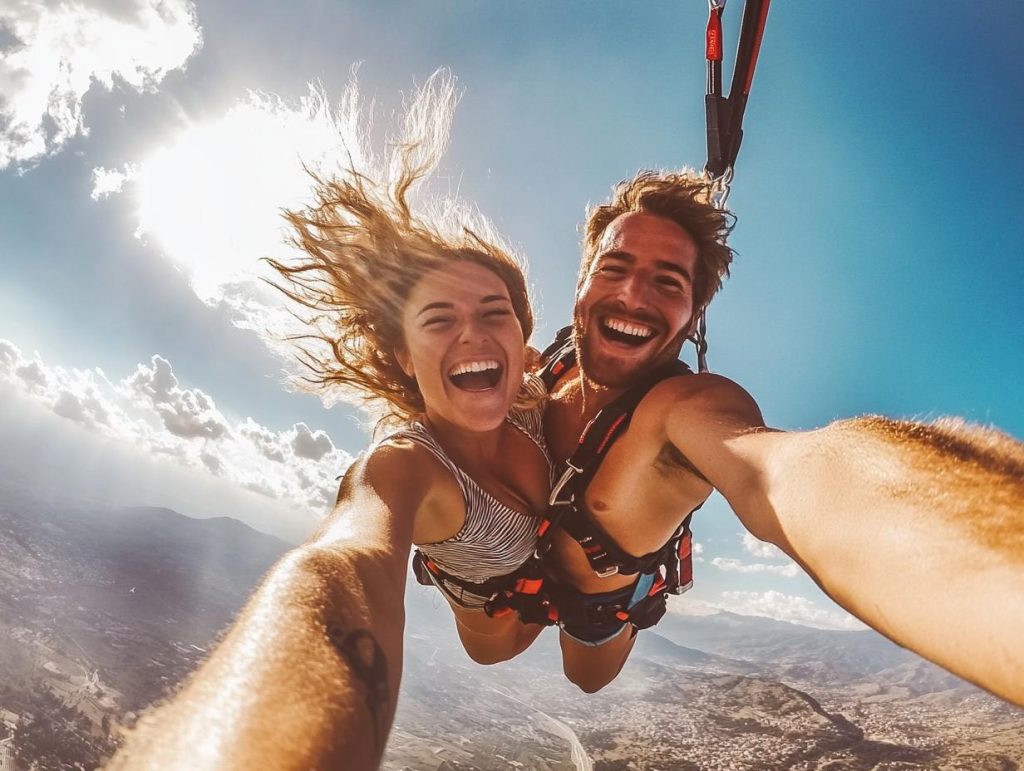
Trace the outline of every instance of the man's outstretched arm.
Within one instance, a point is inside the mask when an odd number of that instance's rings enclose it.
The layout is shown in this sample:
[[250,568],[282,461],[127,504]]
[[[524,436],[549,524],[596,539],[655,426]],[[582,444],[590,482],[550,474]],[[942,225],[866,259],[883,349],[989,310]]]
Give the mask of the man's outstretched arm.
[[379,765],[394,712],[402,662],[403,600],[407,560],[411,541],[411,518],[395,514],[411,504],[382,491],[375,478],[391,473],[373,458],[347,475],[335,512],[311,541],[289,553],[273,567],[222,642],[175,698],[143,719],[108,768],[113,769],[317,769],[322,768],[375,769]]
[[[949,420],[928,424],[871,417],[840,421],[815,431],[787,433],[764,429],[751,397],[729,381],[718,379],[700,392],[678,400],[669,422],[669,435],[724,495],[747,528],[757,537],[775,544],[800,563],[834,600],[871,626],[902,645],[1009,700],[1024,706],[1024,445],[1001,432]],[[694,432],[694,420],[707,429]]]

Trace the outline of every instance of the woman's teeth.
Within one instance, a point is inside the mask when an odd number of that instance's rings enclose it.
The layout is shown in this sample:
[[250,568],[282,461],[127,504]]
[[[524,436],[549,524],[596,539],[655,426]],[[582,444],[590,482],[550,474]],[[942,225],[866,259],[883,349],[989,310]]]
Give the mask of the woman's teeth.
[[495,387],[499,382],[501,375],[501,364],[495,360],[481,360],[460,363],[454,366],[450,371],[448,376],[450,381],[458,388],[469,391],[481,391]]
[[474,372],[482,372],[487,370],[498,369],[501,365],[495,360],[483,360],[466,362],[457,365],[449,372],[449,376],[454,376]]

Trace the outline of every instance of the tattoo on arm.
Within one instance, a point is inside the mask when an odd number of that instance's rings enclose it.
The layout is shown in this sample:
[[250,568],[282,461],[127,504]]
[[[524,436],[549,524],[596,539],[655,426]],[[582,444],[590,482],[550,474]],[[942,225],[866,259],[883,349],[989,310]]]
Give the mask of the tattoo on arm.
[[348,630],[333,625],[328,627],[327,634],[332,644],[366,688],[366,701],[374,728],[375,747],[379,753],[383,751],[387,736],[389,712],[389,690],[387,660],[382,648],[369,630],[363,629]]

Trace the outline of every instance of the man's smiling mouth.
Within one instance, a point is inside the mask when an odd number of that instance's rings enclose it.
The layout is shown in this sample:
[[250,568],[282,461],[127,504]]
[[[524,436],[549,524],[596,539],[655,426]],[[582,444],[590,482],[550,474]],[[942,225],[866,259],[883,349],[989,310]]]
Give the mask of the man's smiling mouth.
[[452,367],[448,374],[449,381],[461,390],[470,391],[483,391],[496,387],[500,380],[503,372],[503,367],[496,359],[481,359],[462,362]]
[[600,324],[600,330],[603,337],[610,341],[634,347],[640,347],[656,336],[656,332],[654,328],[645,324],[621,318],[608,316],[601,319]]

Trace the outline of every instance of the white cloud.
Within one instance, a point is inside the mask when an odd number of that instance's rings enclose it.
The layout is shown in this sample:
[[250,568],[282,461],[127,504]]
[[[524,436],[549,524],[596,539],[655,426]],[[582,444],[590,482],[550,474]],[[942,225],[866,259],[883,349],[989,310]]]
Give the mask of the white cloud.
[[97,424],[109,425],[110,415],[101,400],[94,394],[87,393],[80,395],[66,389],[61,389],[52,408],[55,413],[61,416],[94,428]]
[[138,172],[138,167],[132,164],[126,164],[120,169],[107,169],[103,167],[97,167],[93,169],[93,188],[90,195],[93,200],[105,198],[111,194],[121,192],[123,185],[134,178]]
[[787,577],[794,577],[800,574],[800,568],[794,563],[783,565],[774,565],[759,563],[744,563],[736,559],[715,557],[711,560],[711,564],[724,571],[743,573],[766,573],[780,575]]
[[249,418],[234,422],[223,415],[211,397],[199,388],[183,388],[168,361],[158,355],[115,384],[99,369],[81,370],[48,365],[37,356],[29,360],[12,342],[0,339],[0,380],[13,384],[21,395],[103,437],[129,442],[147,456],[169,458],[182,465],[277,500],[291,501],[312,514],[324,514],[334,502],[337,486],[335,479],[351,461],[351,455],[337,448],[325,432],[300,423],[278,432]]
[[748,532],[742,532],[741,534],[743,548],[748,552],[754,556],[763,559],[789,559],[777,546],[758,539]]
[[293,501],[273,499],[246,490],[226,477],[213,476],[208,470],[185,464],[170,456],[155,456],[128,442],[109,438],[103,431],[56,415],[49,404],[25,396],[22,389],[0,375],[0,470],[12,495],[24,489],[33,499],[63,504],[70,502],[117,506],[164,506],[194,517],[230,516],[295,544],[306,539],[322,514],[322,509],[315,514]]
[[200,460],[210,473],[215,476],[219,476],[223,469],[223,465],[218,457],[214,454],[209,452],[204,451],[200,453]]
[[789,595],[776,591],[759,592],[741,591],[727,591],[722,593],[720,601],[710,604],[723,610],[743,615],[761,616],[823,629],[857,630],[866,628],[863,624],[851,615],[838,608],[821,608],[807,598],[794,595]]
[[694,541],[692,544],[692,553],[694,561],[698,563],[703,563],[707,560],[702,556],[705,550],[704,544],[699,542]]
[[10,371],[16,364],[20,358],[20,350],[9,341],[0,339],[0,371],[5,372]]
[[280,438],[276,433],[267,428],[256,423],[251,418],[247,418],[244,424],[240,427],[240,431],[259,451],[265,458],[278,463],[284,462],[285,458],[284,450],[280,445]]
[[679,599],[670,596],[668,608],[669,613],[685,616],[698,616],[700,617],[714,615],[722,612],[722,608],[718,605],[704,600],[693,598],[692,592]]
[[88,133],[82,110],[82,99],[95,83],[111,90],[115,79],[139,92],[154,90],[170,71],[181,68],[202,42],[191,0],[123,0],[115,4],[84,0],[58,0],[51,2],[8,0],[0,7],[0,30],[5,31],[9,42],[0,53],[0,170],[13,163],[22,164],[59,150],[70,138]]
[[15,367],[14,371],[18,378],[31,390],[41,389],[45,389],[50,382],[45,371],[39,361],[30,361]]
[[139,363],[135,373],[122,383],[126,390],[133,399],[158,413],[166,430],[178,437],[218,439],[229,433],[227,422],[215,407],[211,398],[199,389],[181,389],[168,361],[155,354],[151,360],[151,368]]
[[305,423],[299,423],[294,426],[294,434],[291,445],[296,456],[318,461],[325,455],[335,449],[328,435],[322,431],[311,431]]

